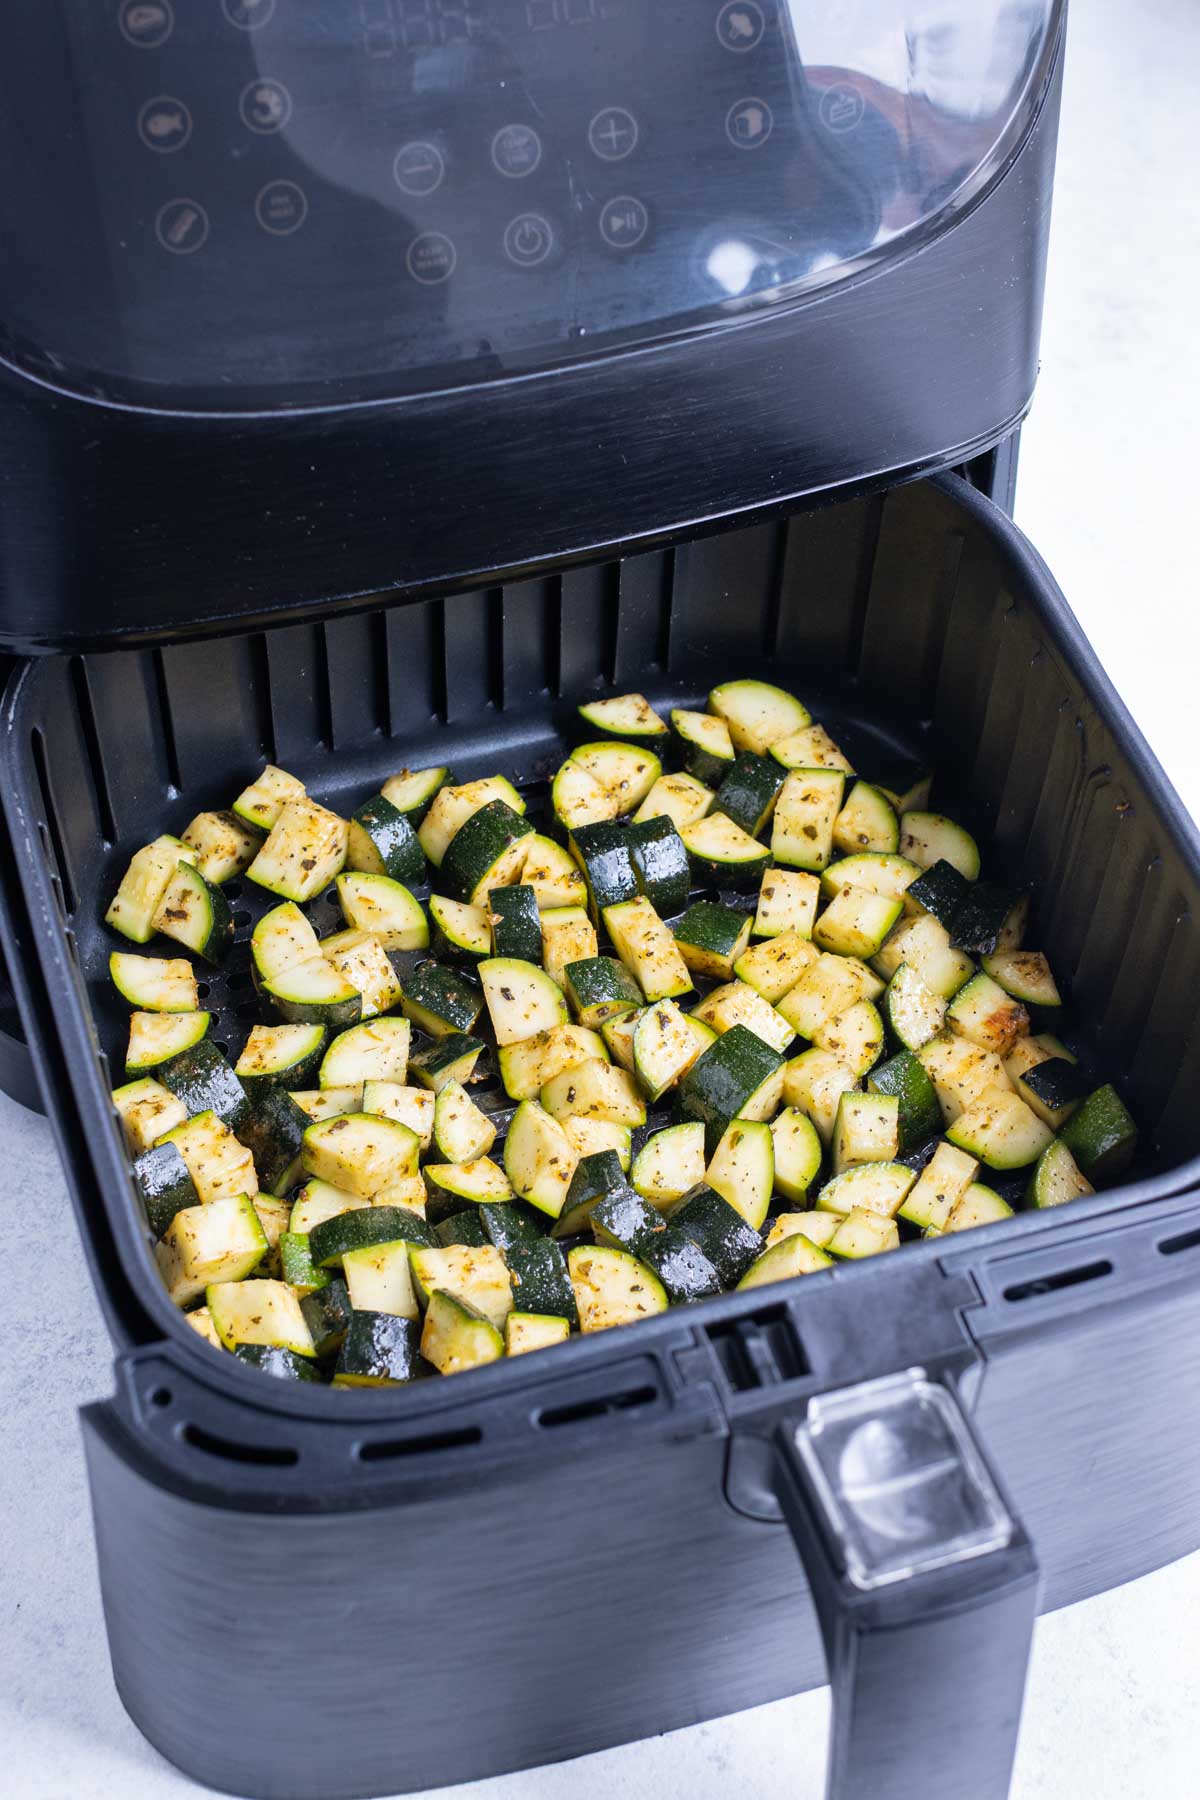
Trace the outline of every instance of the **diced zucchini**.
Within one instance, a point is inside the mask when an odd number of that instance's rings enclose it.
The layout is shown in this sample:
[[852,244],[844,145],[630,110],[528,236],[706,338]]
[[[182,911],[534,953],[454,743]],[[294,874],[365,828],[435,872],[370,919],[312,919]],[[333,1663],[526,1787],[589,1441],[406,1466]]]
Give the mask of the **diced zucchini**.
[[713,714],[674,709],[671,713],[671,725],[684,771],[700,782],[713,787],[719,785],[728,767],[734,761],[735,752],[729,728],[725,720]]
[[739,1291],[767,1285],[820,1271],[831,1266],[831,1258],[820,1248],[800,1233],[791,1233],[763,1251],[737,1284]]
[[377,1204],[345,1209],[333,1216],[314,1222],[309,1228],[310,1252],[314,1265],[323,1268],[340,1267],[345,1256],[360,1249],[403,1241],[417,1248],[437,1245],[434,1230],[410,1208]]
[[587,885],[590,917],[597,923],[604,907],[634,898],[638,892],[638,874],[633,858],[632,842],[628,830],[606,821],[597,821],[572,828],[570,843],[572,853],[582,872]]
[[552,784],[551,797],[555,817],[566,830],[572,832],[602,822],[615,820],[621,812],[620,800],[583,766],[569,759],[559,767]]
[[662,776],[656,781],[634,816],[635,824],[659,817],[668,818],[678,832],[685,825],[705,816],[713,804],[713,791],[688,773],[681,772]]
[[1052,1140],[1052,1133],[1021,1099],[1006,1086],[988,1088],[949,1128],[947,1136],[951,1142],[991,1168],[1004,1170],[1021,1168],[1035,1162]]
[[991,953],[1003,947],[1015,947],[1020,943],[1028,910],[1028,896],[991,882],[981,881],[969,886],[951,926],[951,940],[955,947],[977,954]]
[[940,860],[948,861],[969,883],[977,880],[980,868],[980,858],[977,843],[964,829],[943,815],[922,811],[905,811],[900,818],[900,853],[927,870]]
[[161,1136],[185,1120],[188,1112],[183,1103],[162,1084],[150,1077],[142,1077],[115,1089],[112,1094],[112,1100],[121,1123],[125,1143],[131,1154],[135,1156],[146,1150]]
[[207,1203],[239,1194],[255,1196],[259,1186],[251,1152],[241,1144],[216,1112],[208,1111],[191,1117],[161,1136],[156,1143],[174,1145],[185,1163],[201,1202]]
[[360,806],[351,817],[348,830],[347,864],[350,869],[378,879],[389,879],[398,883],[411,884],[423,881],[426,875],[426,859],[412,820],[381,793]]
[[718,787],[713,804],[716,810],[732,820],[753,837],[760,835],[770,820],[786,776],[779,764],[768,756],[742,751],[735,758]]
[[842,1215],[817,1211],[803,1211],[776,1215],[766,1240],[768,1248],[788,1237],[799,1234],[807,1237],[810,1243],[823,1249],[837,1229]]
[[489,1015],[498,1046],[503,1047],[518,1043],[569,1022],[567,1005],[562,991],[545,971],[532,963],[510,958],[491,958],[479,963],[479,974]]
[[947,1125],[951,1124],[992,1086],[1005,1086],[1008,1080],[1002,1060],[993,1053],[946,1032],[930,1040],[916,1052],[934,1086]]
[[461,1245],[415,1248],[411,1252],[411,1266],[418,1299],[427,1307],[435,1293],[449,1294],[471,1306],[500,1329],[513,1305],[513,1297],[507,1265],[500,1250],[489,1244],[481,1247]]
[[865,1210],[890,1218],[894,1216],[917,1179],[915,1171],[896,1161],[873,1161],[854,1164],[836,1175],[821,1189],[817,1202],[819,1210],[844,1214],[857,1210]]
[[662,773],[662,762],[653,752],[641,746],[607,741],[580,746],[572,751],[569,760],[586,771],[616,802],[618,815],[626,815],[638,807]]
[[885,1062],[876,1065],[869,1074],[867,1084],[870,1093],[896,1097],[898,1105],[899,1150],[906,1150],[939,1132],[942,1126],[942,1112],[934,1086],[924,1066],[912,1051],[903,1050]]
[[871,1209],[857,1208],[841,1218],[835,1231],[828,1241],[828,1253],[833,1257],[854,1260],[885,1252],[898,1247],[899,1233],[894,1221]]
[[666,735],[668,728],[666,722],[657,714],[641,693],[632,693],[580,704],[577,710],[583,719],[597,728],[614,736],[641,739],[651,739]]
[[820,871],[830,862],[833,852],[833,829],[842,805],[845,777],[839,770],[795,770],[787,775],[776,804],[771,841],[771,853],[778,864],[810,871]]
[[819,877],[820,891],[831,898],[849,887],[907,902],[908,891],[922,874],[918,866],[898,854],[866,851],[843,857],[829,865]]
[[421,904],[402,882],[381,873],[354,871],[338,875],[336,885],[339,901],[348,926],[371,933],[386,951],[420,950],[429,946],[429,927]]
[[[338,1275],[327,1277],[326,1285],[301,1297],[301,1309],[311,1334],[318,1357],[325,1358],[340,1353],[352,1328],[361,1333],[362,1327],[357,1321],[345,1281]],[[359,1316],[364,1321],[380,1319],[381,1315],[366,1313]],[[390,1315],[395,1325],[412,1329],[396,1315]]]
[[311,1180],[299,1190],[294,1199],[288,1225],[289,1232],[310,1236],[314,1227],[345,1212],[366,1209],[371,1204],[319,1180]]
[[863,781],[857,781],[834,821],[833,840],[835,848],[847,857],[863,853],[891,854],[897,851],[899,842],[899,821],[886,796],[877,788]]
[[452,1032],[430,1044],[424,1045],[412,1053],[409,1070],[415,1083],[437,1092],[450,1080],[457,1080],[465,1086],[472,1078],[478,1060],[486,1047],[481,1040],[460,1032]]
[[822,1159],[822,1144],[815,1127],[807,1115],[797,1108],[789,1105],[771,1123],[774,1160],[774,1188],[788,1199],[803,1200],[817,1177]]
[[415,1321],[388,1312],[356,1311],[350,1316],[333,1375],[333,1387],[377,1387],[409,1382],[429,1369],[420,1349],[423,1338]]
[[606,1020],[600,1028],[600,1035],[612,1059],[622,1067],[634,1073],[634,1036],[639,1019],[648,1008],[643,1005]]
[[504,1169],[515,1193],[555,1220],[561,1212],[579,1156],[562,1125],[530,1099],[519,1104],[509,1127],[504,1146]]
[[477,961],[491,955],[491,924],[488,909],[436,895],[430,897],[429,910],[433,926],[432,947],[437,958],[452,961]]
[[212,1111],[236,1134],[250,1109],[249,1095],[227,1060],[211,1040],[200,1039],[157,1066],[156,1078],[183,1103],[189,1116]]
[[185,1323],[216,1350],[223,1351],[223,1347],[212,1323],[210,1315],[206,1306],[193,1308],[184,1314]]
[[978,1160],[944,1141],[938,1145],[933,1156],[909,1190],[898,1210],[898,1215],[910,1224],[924,1230],[943,1230],[955,1206],[973,1182],[978,1169]]
[[246,871],[247,879],[298,904],[310,900],[324,889],[345,864],[348,838],[348,822],[307,798],[286,804],[262,847]]
[[470,1207],[438,1221],[435,1227],[439,1243],[444,1245],[463,1244],[481,1246],[489,1241],[482,1224],[479,1207]]
[[580,1026],[565,1024],[501,1049],[498,1055],[499,1071],[507,1093],[514,1100],[535,1099],[543,1086],[564,1068],[593,1057],[604,1061],[608,1055],[603,1040],[595,1032]]
[[889,980],[902,963],[907,963],[930,991],[944,999],[950,999],[975,973],[974,964],[969,956],[951,946],[948,930],[929,913],[917,917],[899,920],[879,952],[873,959],[873,967],[885,980]]
[[513,886],[497,888],[488,893],[487,902],[492,938],[492,955],[497,958],[510,958],[537,965],[542,961],[543,948],[542,927],[536,897],[531,887],[519,883]]
[[813,941],[823,949],[845,956],[868,958],[877,954],[903,910],[903,901],[845,886],[832,900],[817,920],[813,930]]
[[705,1126],[706,1150],[714,1152],[728,1126],[736,1119],[759,1121],[769,1118],[777,1107],[783,1084],[783,1058],[759,1038],[739,1023],[725,1032],[700,1056],[679,1082],[679,1107],[684,1120],[697,1119]]
[[1013,1209],[1003,1198],[992,1189],[982,1184],[973,1183],[954,1207],[944,1226],[945,1232],[955,1232],[995,1222],[1012,1216]]
[[330,1274],[313,1265],[308,1233],[297,1233],[287,1229],[280,1235],[279,1246],[281,1278],[297,1291],[301,1298],[328,1285],[331,1279]]
[[641,1256],[665,1229],[665,1222],[660,1213],[627,1185],[603,1195],[591,1208],[588,1215],[588,1227],[593,1233],[597,1242]]
[[753,927],[755,937],[773,938],[787,933],[806,939],[811,937],[822,883],[818,877],[806,871],[770,868],[763,875]]
[[672,915],[686,905],[691,883],[690,862],[687,850],[674,824],[670,819],[659,817],[631,823],[628,829],[628,842],[637,877],[639,890],[660,915]]
[[263,839],[257,830],[249,829],[234,812],[203,812],[195,816],[182,834],[183,840],[195,853],[195,866],[205,880],[218,886],[244,871],[256,855]]
[[674,997],[692,990],[693,984],[674,937],[648,900],[642,897],[604,908],[604,923],[621,960],[637,981],[647,1002]]
[[739,981],[750,986],[773,1006],[793,989],[807,969],[818,960],[819,953],[808,937],[792,932],[785,932],[777,936],[769,937],[742,953],[734,964],[734,971]]
[[835,1174],[859,1164],[892,1163],[900,1149],[899,1122],[899,1102],[896,1095],[845,1093],[840,1098],[832,1145],[832,1160]]
[[321,953],[307,960],[292,965],[263,983],[262,993],[284,1020],[294,1023],[315,1023],[336,1031],[353,1024],[362,1015],[363,997],[355,983]]
[[903,760],[889,770],[884,780],[877,780],[876,784],[898,814],[927,807],[932,787],[933,775],[919,764]]
[[533,827],[522,814],[501,800],[493,800],[471,814],[455,833],[446,849],[441,865],[444,881],[459,897],[473,905],[486,905],[490,890],[513,885],[520,880],[527,851],[527,839],[533,835]]
[[521,875],[522,883],[533,887],[540,910],[578,906],[586,902],[586,887],[581,873],[569,851],[551,838],[536,834],[526,840],[527,852]]
[[436,1097],[434,1135],[438,1155],[447,1163],[467,1163],[487,1155],[495,1141],[496,1131],[493,1121],[475,1105],[459,1082],[450,1082],[443,1087]]
[[381,790],[383,797],[415,827],[424,820],[437,794],[445,787],[453,783],[453,775],[449,768],[441,766],[412,771],[404,769],[384,782]]
[[576,1247],[569,1252],[568,1266],[582,1331],[587,1333],[629,1323],[665,1311],[668,1305],[667,1294],[660,1280],[646,1265],[624,1251],[600,1245]]
[[770,851],[723,814],[713,812],[681,828],[680,835],[688,851],[694,881],[702,885],[738,891],[755,887],[770,857]]
[[251,1279],[239,1281],[226,1279],[207,1285],[205,1298],[213,1324],[225,1348],[231,1350],[240,1343],[275,1346],[303,1356],[315,1356],[315,1348],[297,1296],[286,1283],[276,1280]]
[[970,890],[970,883],[953,863],[940,858],[921,871],[916,879],[911,882],[906,893],[906,901],[909,909],[929,913],[950,931]]
[[590,1117],[630,1126],[644,1124],[646,1116],[645,1104],[629,1072],[607,1061],[593,1059],[565,1068],[541,1087],[540,1105],[553,1118]]
[[129,940],[138,943],[146,943],[156,928],[154,920],[168,886],[174,878],[181,860],[194,858],[195,853],[175,838],[166,834],[135,853],[120,883],[116,894],[105,915],[105,922]]
[[1061,997],[1047,959],[1041,952],[1023,950],[998,951],[982,957],[982,965],[986,974],[1013,998],[1026,1004],[1044,1007],[1057,1007],[1061,1005]]
[[854,774],[853,764],[821,725],[811,725],[790,733],[772,744],[770,753],[787,770],[802,768],[827,768]]
[[867,1074],[882,1055],[884,1040],[883,1024],[877,1008],[871,1001],[860,1000],[823,1023],[813,1034],[813,1041],[819,1047],[831,1052],[859,1078]]
[[636,1191],[660,1209],[667,1209],[705,1180],[705,1129],[702,1121],[696,1120],[665,1128],[650,1135],[632,1163],[631,1182]]
[[152,1145],[138,1156],[133,1172],[141,1197],[148,1227],[156,1237],[161,1237],[179,1211],[200,1203],[200,1199],[186,1163],[176,1146],[168,1140]]
[[721,1137],[709,1163],[706,1177],[707,1185],[720,1195],[755,1229],[760,1229],[769,1210],[774,1178],[774,1141],[769,1124],[736,1118],[727,1128]]
[[340,1113],[377,1110],[383,1109],[363,1105],[363,1086],[342,1088],[307,1090],[291,1090],[290,1097],[311,1121],[336,1116]]
[[109,959],[110,976],[120,995],[136,1008],[144,1012],[174,1014],[195,1012],[199,1004],[196,977],[191,964],[185,959],[160,959],[113,951]]
[[633,1056],[634,1074],[643,1092],[651,1102],[658,1100],[694,1062],[700,1052],[686,1018],[672,1000],[666,999],[649,1006],[639,1017],[633,1033]]
[[570,1334],[570,1324],[567,1318],[513,1311],[505,1319],[505,1350],[507,1355],[512,1356],[539,1350],[567,1341]]
[[[431,864],[440,869],[450,842],[475,812],[496,801],[500,801],[518,815],[524,815],[526,803],[506,777],[493,776],[456,786],[442,785],[436,793],[420,826],[418,836],[425,855]],[[384,786],[385,798],[399,804],[391,782]]]
[[885,1007],[887,1022],[894,1038],[909,1051],[918,1051],[944,1028],[947,1002],[929,989],[916,971],[906,963],[900,963],[888,985]]
[[1002,988],[985,973],[974,975],[958,992],[947,1009],[946,1022],[953,1031],[986,1050],[1005,1056],[1018,1038],[1029,1033],[1030,1023],[1028,1012],[1020,1002],[1008,996]]
[[405,976],[402,1006],[405,1018],[432,1037],[438,1038],[456,1034],[471,1034],[483,1009],[484,999],[479,987],[463,973],[431,961],[421,963]]
[[493,1322],[467,1302],[439,1289],[432,1295],[426,1314],[420,1340],[421,1355],[441,1374],[446,1375],[479,1366],[498,1359],[504,1354],[504,1338]]
[[710,710],[726,721],[734,748],[765,755],[774,743],[812,724],[811,715],[796,697],[776,686],[757,680],[741,679],[722,684],[711,691],[708,700]]
[[288,1193],[299,1177],[303,1136],[310,1120],[282,1088],[266,1084],[256,1089],[250,1114],[238,1128],[240,1141],[251,1152],[260,1188],[267,1194],[278,1197]]
[[153,920],[155,930],[190,949],[210,963],[219,963],[227,953],[233,940],[233,921],[228,903],[220,890],[205,880],[194,867],[185,862],[180,862],[164,891]]
[[712,1188],[702,1185],[689,1194],[671,1214],[670,1235],[674,1238],[682,1237],[695,1244],[715,1270],[722,1287],[735,1285],[762,1251],[761,1234],[745,1220],[740,1212]]
[[737,1024],[743,1025],[775,1050],[781,1052],[790,1044],[795,1034],[792,1025],[753,988],[741,981],[734,981],[713,990],[693,1009],[693,1015],[721,1034]]
[[574,1170],[564,1203],[552,1230],[554,1238],[573,1236],[587,1229],[592,1209],[604,1198],[629,1192],[620,1162],[614,1151],[603,1150],[581,1156]]
[[1029,1203],[1038,1208],[1046,1208],[1066,1203],[1095,1192],[1094,1187],[1080,1170],[1068,1145],[1059,1139],[1047,1146],[1039,1158],[1028,1188]]
[[303,1171],[357,1196],[370,1199],[395,1181],[417,1174],[420,1141],[415,1132],[398,1122],[375,1115],[347,1114],[311,1124],[304,1133]]
[[258,985],[268,984],[295,966],[309,962],[321,955],[320,944],[315,930],[305,915],[295,903],[287,901],[271,909],[262,916],[254,928],[251,938],[251,957],[253,973]]
[[831,1144],[839,1101],[842,1094],[857,1087],[857,1076],[829,1051],[814,1047],[789,1060],[784,1071],[783,1096],[788,1105],[793,1106],[810,1119],[824,1144]]
[[673,927],[673,934],[686,967],[693,973],[721,981],[732,979],[735,962],[745,953],[750,938],[751,920],[747,914],[715,902],[701,901],[692,905]]
[[[213,1283],[239,1283],[249,1276],[267,1252],[267,1240],[250,1198],[243,1194],[177,1210],[156,1250],[156,1260],[170,1299],[179,1307],[189,1306]],[[216,1319],[211,1319],[214,1331],[221,1330]]]
[[660,1282],[672,1304],[687,1304],[722,1293],[722,1282],[718,1270],[694,1240],[675,1228],[673,1224],[664,1228],[644,1249],[641,1260]]
[[1083,1174],[1092,1182],[1109,1182],[1123,1174],[1133,1159],[1137,1144],[1137,1127],[1112,1085],[1105,1085],[1088,1096],[1077,1109],[1062,1130],[1061,1141],[1067,1146]]
[[331,1041],[320,1066],[319,1084],[322,1089],[361,1087],[366,1081],[393,1081],[403,1084],[406,1078],[411,1034],[409,1020],[388,1017],[353,1026],[341,1032]]
[[419,1311],[410,1262],[410,1246],[405,1239],[391,1242],[369,1245],[342,1254],[343,1275],[354,1310],[382,1312],[408,1319],[417,1319]]
[[1085,1072],[1080,1070],[1074,1060],[1055,1056],[1038,1062],[1014,1083],[1016,1090],[1037,1115],[1054,1130],[1060,1130],[1088,1093],[1091,1083]]
[[543,1237],[508,1244],[503,1253],[511,1282],[514,1308],[519,1304],[522,1309],[539,1315],[563,1318],[569,1325],[578,1324],[578,1314],[565,1256],[558,1243]]
[[595,929],[584,907],[573,906],[546,910],[540,914],[541,926],[542,960],[547,973],[562,988],[565,984],[565,972],[568,965],[594,958],[598,953],[598,942]]
[[257,779],[239,793],[232,806],[233,813],[257,831],[269,833],[277,822],[285,806],[290,803],[306,799],[306,789],[303,783],[281,768],[268,764]]
[[322,1025],[285,1024],[276,1026],[253,1025],[234,1071],[249,1092],[266,1087],[302,1087],[315,1076],[323,1055],[327,1033]]

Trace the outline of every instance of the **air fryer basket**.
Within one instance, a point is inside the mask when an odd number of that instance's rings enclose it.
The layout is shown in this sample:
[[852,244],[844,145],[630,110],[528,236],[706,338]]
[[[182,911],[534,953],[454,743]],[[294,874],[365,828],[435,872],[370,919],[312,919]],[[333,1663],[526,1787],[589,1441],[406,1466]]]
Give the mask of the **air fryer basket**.
[[[806,1544],[817,1537],[793,1451],[770,1436],[811,1393],[920,1365],[948,1372],[981,1425],[1040,1552],[1051,1606],[1180,1554],[1195,1543],[1200,1441],[1178,1410],[1194,1294],[1185,1190],[1200,1177],[1197,903],[1200,843],[1037,558],[992,505],[949,477],[535,581],[251,636],[26,665],[6,698],[0,757],[25,930],[15,973],[84,1228],[121,1348],[117,1400],[88,1412],[87,1437],[110,1641],[121,1694],[146,1733],[183,1767],[232,1790],[331,1797],[429,1785],[590,1749],[790,1692],[822,1676],[809,1599],[777,1525],[785,1514],[804,1553],[833,1664],[830,1610]],[[462,777],[501,769],[541,794],[581,697],[636,686],[656,700],[699,697],[717,678],[763,671],[792,688],[870,764],[905,751],[936,768],[936,799],[980,834],[987,862],[1034,887],[1035,935],[1070,994],[1076,1047],[1120,1086],[1143,1131],[1139,1165],[1126,1186],[1075,1205],[756,1294],[735,1295],[512,1365],[368,1395],[293,1387],[212,1357],[176,1316],[160,1288],[107,1094],[124,1022],[110,995],[102,904],[133,847],[233,793],[266,757],[296,771],[322,800],[342,808],[402,764],[449,760]],[[286,1556],[298,1552],[327,1602],[380,1561],[409,1524],[422,1548],[397,1593],[372,1585],[366,1692],[360,1664],[317,1653],[325,1678],[362,1702],[364,1728],[348,1761],[335,1759],[312,1710],[304,1648],[282,1650],[265,1685],[251,1645],[202,1654],[245,1604],[261,1645],[283,1621]],[[378,1652],[406,1616],[486,1587],[495,1553],[517,1584],[477,1621],[494,1648],[520,1608],[530,1666],[478,1656],[469,1639],[407,1697],[420,1720],[386,1693],[410,1660]],[[207,978],[218,1039],[236,1048],[254,1010],[237,964]],[[1154,1429],[1176,1440],[1147,1530],[1138,1479]],[[654,1666],[641,1653],[649,1617],[614,1600],[624,1579],[657,1587]],[[1136,1372],[1137,1412],[1110,1391],[1115,1345]],[[558,1558],[572,1561],[572,1611],[543,1577]],[[242,939],[263,903],[242,883],[234,913]],[[461,1730],[459,1682],[469,1661],[478,1717]],[[538,1711],[537,1687],[552,1677],[571,1717]],[[1064,1484],[1087,1469],[1088,1490],[1063,1520]],[[164,1658],[192,1671],[161,1693],[154,1674]],[[218,1745],[203,1724],[215,1715],[233,1722]],[[686,1566],[660,1561],[685,1534]],[[203,1596],[183,1572],[204,1556]],[[286,1780],[268,1747],[287,1742]]]

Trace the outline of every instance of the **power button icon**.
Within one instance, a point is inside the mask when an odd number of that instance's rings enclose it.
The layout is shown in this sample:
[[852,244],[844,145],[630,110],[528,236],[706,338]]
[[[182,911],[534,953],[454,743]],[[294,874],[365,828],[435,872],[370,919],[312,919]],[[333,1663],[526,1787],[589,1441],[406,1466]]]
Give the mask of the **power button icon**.
[[517,215],[506,226],[503,236],[504,253],[512,263],[521,268],[533,268],[544,262],[554,249],[555,235],[551,223],[540,214],[529,212]]

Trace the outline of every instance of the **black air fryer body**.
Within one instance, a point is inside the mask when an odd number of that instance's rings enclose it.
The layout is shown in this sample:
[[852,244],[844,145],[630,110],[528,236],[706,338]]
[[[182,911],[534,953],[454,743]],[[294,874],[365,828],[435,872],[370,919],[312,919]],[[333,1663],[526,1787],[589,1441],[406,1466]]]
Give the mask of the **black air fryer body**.
[[[119,1692],[146,1736],[195,1777],[232,1792],[317,1800],[421,1788],[566,1757],[832,1681],[831,1792],[843,1800],[1005,1793],[1034,1615],[1179,1556],[1200,1541],[1196,1291],[1200,843],[1037,556],[1009,521],[1018,427],[1034,388],[1063,26],[1053,0],[948,1],[940,35],[866,0],[813,21],[761,0],[704,8],[630,0],[226,1],[200,15],[158,1],[99,10],[64,0],[21,21],[0,115],[24,174],[0,195],[11,258],[2,269],[0,639],[13,657],[0,729],[4,955],[116,1347],[115,1392],[82,1415],[108,1633]],[[286,1384],[211,1354],[166,1302],[107,1094],[122,1023],[109,998],[100,904],[132,849],[278,760],[336,807],[404,763],[451,762],[463,779],[504,766],[539,808],[579,699],[635,686],[657,703],[698,702],[716,674],[771,672],[866,750],[915,753],[938,769],[939,794],[1040,897],[1039,934],[1094,1032],[1078,1046],[1118,1080],[1143,1128],[1143,1159],[1126,1185],[1060,1210],[706,1304],[445,1381],[359,1394]],[[904,1520],[845,1481],[845,1446],[875,1445],[927,1501]],[[34,64],[74,99],[69,131],[35,100]],[[0,992],[0,1079],[20,1079],[22,1046]],[[219,974],[205,1003],[237,1034],[239,989]],[[262,905],[243,886],[235,915],[242,940]]]

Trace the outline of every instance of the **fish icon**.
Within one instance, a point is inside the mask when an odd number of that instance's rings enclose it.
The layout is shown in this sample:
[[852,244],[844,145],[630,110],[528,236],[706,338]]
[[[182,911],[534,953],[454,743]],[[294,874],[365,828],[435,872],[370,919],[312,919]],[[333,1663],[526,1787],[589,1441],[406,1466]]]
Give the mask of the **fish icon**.
[[179,111],[152,113],[146,122],[146,129],[149,135],[157,139],[162,139],[186,130],[186,122],[184,114]]

